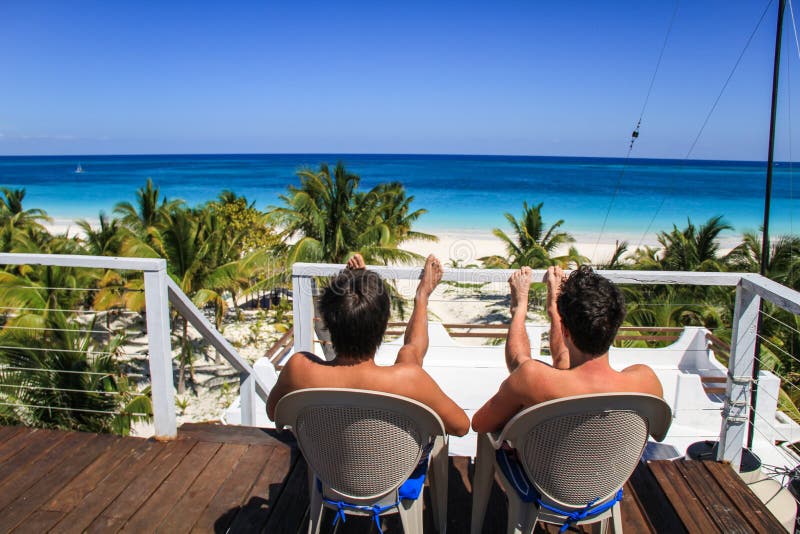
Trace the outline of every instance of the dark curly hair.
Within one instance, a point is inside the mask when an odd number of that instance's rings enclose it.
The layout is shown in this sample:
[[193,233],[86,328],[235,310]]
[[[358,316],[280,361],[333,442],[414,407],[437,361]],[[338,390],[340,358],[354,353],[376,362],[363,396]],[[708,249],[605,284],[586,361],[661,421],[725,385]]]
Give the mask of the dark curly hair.
[[357,360],[365,360],[373,356],[380,345],[387,326],[390,313],[390,300],[382,280],[376,273],[365,270],[354,270],[346,269],[332,279],[322,294],[319,303],[319,309],[322,320],[330,333],[332,345],[336,354]]
[[564,283],[556,304],[563,324],[570,333],[573,343],[579,350],[594,356],[602,355],[609,349],[626,315],[625,301],[621,291],[610,281],[596,273],[589,266],[582,266],[572,272]]

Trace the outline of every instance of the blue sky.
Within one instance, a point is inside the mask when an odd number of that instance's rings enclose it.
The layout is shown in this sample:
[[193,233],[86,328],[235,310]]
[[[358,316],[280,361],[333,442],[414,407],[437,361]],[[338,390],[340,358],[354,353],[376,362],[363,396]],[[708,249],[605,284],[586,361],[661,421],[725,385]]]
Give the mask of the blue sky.
[[[631,131],[639,116],[675,3],[655,0],[600,2],[587,0],[570,2],[189,2],[0,2],[0,154],[261,153],[289,152],[503,154],[600,156],[625,156]],[[729,1],[684,0],[680,5],[632,156],[684,158],[767,2],[760,0]],[[776,7],[775,0],[691,156],[704,159],[765,159]],[[778,146],[779,159],[795,158],[789,116],[800,114],[798,59],[790,18],[787,11]]]

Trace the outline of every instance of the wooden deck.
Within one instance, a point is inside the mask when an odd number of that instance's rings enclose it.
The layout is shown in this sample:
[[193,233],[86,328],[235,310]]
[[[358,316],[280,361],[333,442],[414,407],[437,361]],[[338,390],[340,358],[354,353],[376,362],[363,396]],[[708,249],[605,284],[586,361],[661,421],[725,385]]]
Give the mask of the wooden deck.
[[[194,424],[181,427],[178,440],[167,442],[84,433],[0,427],[0,532],[156,532],[305,532],[308,508],[306,465],[289,435],[251,428]],[[778,532],[783,529],[729,467],[718,463],[678,461],[641,464],[627,485],[622,505],[624,529],[628,532]],[[448,530],[454,533],[469,532],[472,467],[468,457],[451,458],[449,475]],[[505,532],[506,502],[497,487],[490,500],[484,532]],[[353,518],[339,525],[338,533],[376,531],[367,518]],[[385,532],[401,532],[399,521],[391,517],[386,521]],[[425,532],[434,531],[426,507]],[[323,530],[330,532],[330,515],[325,516]]]

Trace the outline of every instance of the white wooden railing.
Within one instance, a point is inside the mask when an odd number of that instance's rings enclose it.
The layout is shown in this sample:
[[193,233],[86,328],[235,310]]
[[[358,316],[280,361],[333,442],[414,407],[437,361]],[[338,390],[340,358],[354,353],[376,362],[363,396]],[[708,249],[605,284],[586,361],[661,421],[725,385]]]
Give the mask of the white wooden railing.
[[250,365],[213,326],[167,274],[166,261],[162,259],[108,257],[72,255],[18,254],[0,253],[0,265],[35,265],[79,268],[106,269],[117,271],[143,271],[146,306],[146,321],[155,436],[162,439],[174,438],[177,434],[172,355],[170,337],[170,326],[169,303],[187,321],[240,373],[240,389],[242,412],[242,425],[253,425],[255,420],[256,394],[266,401],[269,390]]
[[[253,369],[222,336],[167,275],[166,263],[163,259],[122,258],[68,255],[0,254],[0,265],[39,265],[136,271],[144,273],[150,372],[156,437],[173,438],[176,434],[175,396],[170,338],[169,303],[185,319],[241,373],[241,391],[242,424],[253,424],[256,406],[256,395],[265,401],[270,389],[258,376]],[[731,352],[726,388],[726,401],[720,433],[719,459],[730,461],[735,467],[739,465],[749,415],[751,387],[756,387],[752,379],[760,301],[763,299],[800,316],[800,294],[757,274],[644,271],[597,271],[617,284],[674,284],[736,287],[736,301],[733,318]],[[333,275],[342,270],[344,265],[296,263],[292,270],[295,350],[311,350],[313,341],[313,304],[312,297],[313,277]],[[446,269],[442,280],[463,283],[494,283],[506,281],[513,271],[478,269]],[[422,269],[414,267],[369,267],[387,280],[418,280]],[[545,271],[534,271],[534,279],[540,279]]]
[[[728,461],[735,467],[739,467],[749,420],[751,388],[758,388],[753,379],[757,327],[761,298],[800,316],[800,293],[757,274],[737,273],[647,271],[601,271],[597,272],[618,284],[729,286],[736,288],[736,300],[733,318],[731,351],[726,386],[726,398],[721,429],[718,459]],[[314,310],[312,297],[313,277],[332,276],[344,269],[343,265],[296,263],[293,267],[295,351],[312,351]],[[443,281],[474,284],[505,282],[514,271],[509,270],[465,269],[445,269]],[[422,269],[414,267],[375,267],[368,267],[386,280],[418,280]],[[546,271],[533,270],[534,280],[540,280]]]

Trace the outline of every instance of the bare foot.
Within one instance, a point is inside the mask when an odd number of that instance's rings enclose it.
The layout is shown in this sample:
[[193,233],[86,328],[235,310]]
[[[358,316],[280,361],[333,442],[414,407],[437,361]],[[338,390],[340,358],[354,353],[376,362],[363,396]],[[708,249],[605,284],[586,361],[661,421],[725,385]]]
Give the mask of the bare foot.
[[443,271],[440,261],[432,254],[427,257],[419,285],[417,291],[418,295],[421,291],[426,297],[430,295],[442,279]]
[[532,272],[530,267],[524,266],[512,274],[508,281],[510,286],[511,302],[510,308],[513,316],[519,303],[524,302],[526,311],[527,309],[528,295],[532,279]]
[[557,266],[553,266],[548,268],[543,278],[543,282],[547,285],[547,304],[549,309],[556,306],[557,300],[561,292],[563,284],[566,279],[566,276],[562,268]]
[[347,268],[355,270],[363,269],[367,268],[363,258],[360,253],[356,253],[347,261]]

